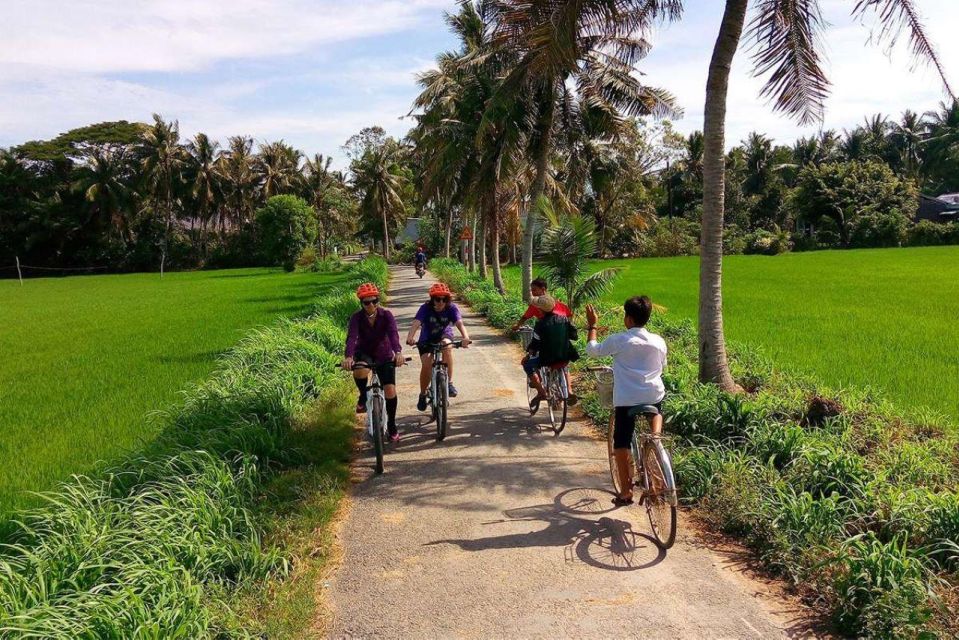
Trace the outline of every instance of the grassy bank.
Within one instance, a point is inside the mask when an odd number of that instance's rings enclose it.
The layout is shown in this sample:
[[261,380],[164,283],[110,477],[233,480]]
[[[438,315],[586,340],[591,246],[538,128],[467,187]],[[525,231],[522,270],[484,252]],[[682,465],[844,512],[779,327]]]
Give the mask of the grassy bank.
[[[851,390],[831,392],[811,381],[781,372],[758,352],[731,345],[734,376],[750,392],[732,396],[696,382],[696,334],[690,321],[657,313],[651,328],[665,336],[671,349],[665,408],[666,426],[682,498],[718,530],[743,539],[769,571],[793,583],[802,596],[828,614],[839,633],[879,638],[954,637],[959,633],[959,489],[959,435],[942,422],[909,420],[876,396]],[[453,261],[434,261],[430,268],[499,328],[509,327],[524,308],[514,288],[505,299]],[[586,392],[583,405],[599,425],[606,425],[608,411]],[[621,308],[604,303],[601,325],[621,327]]]
[[90,472],[100,460],[113,461],[154,437],[163,426],[161,422],[142,419],[148,413],[174,403],[183,387],[210,374],[220,356],[253,327],[271,324],[276,318],[306,315],[318,297],[344,279],[337,274],[287,273],[274,269],[240,269],[184,273],[109,275],[27,280],[23,287],[10,280],[0,281],[0,450],[5,463],[0,468],[0,512],[37,502],[26,492],[49,489],[72,474]]
[[174,638],[245,637],[299,624],[287,614],[308,617],[312,599],[304,599],[289,582],[268,581],[295,572],[308,573],[318,567],[313,551],[325,548],[314,536],[303,536],[329,520],[346,479],[352,418],[341,406],[349,385],[337,369],[346,318],[356,305],[352,290],[359,281],[373,280],[385,286],[387,271],[382,260],[367,260],[345,273],[339,285],[327,291],[307,319],[283,322],[253,332],[227,353],[209,378],[184,392],[182,402],[159,418],[160,432],[142,454],[92,478],[78,477],[47,496],[44,506],[22,515],[4,531],[0,553],[0,637],[69,638]]
[[[921,411],[925,406],[959,423],[959,323],[959,246],[940,247],[809,252],[769,256],[729,256],[724,259],[724,319],[729,339],[760,348],[779,365],[835,387],[873,388],[904,409]],[[688,257],[619,260],[595,262],[593,267],[620,266],[624,269],[605,301],[612,304],[641,292],[669,309],[670,317],[697,319],[699,257]],[[519,272],[514,268],[506,270],[510,282],[518,283]]]

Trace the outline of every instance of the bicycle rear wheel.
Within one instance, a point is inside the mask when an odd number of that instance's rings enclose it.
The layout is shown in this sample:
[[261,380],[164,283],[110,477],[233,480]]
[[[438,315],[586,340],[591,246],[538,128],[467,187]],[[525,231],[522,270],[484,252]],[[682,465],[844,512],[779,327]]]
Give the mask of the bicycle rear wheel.
[[668,454],[659,439],[646,439],[642,446],[644,493],[643,498],[654,536],[664,549],[670,548],[675,542],[677,523],[677,499],[675,483]]
[[550,386],[551,406],[555,405],[555,411],[551,410],[552,424],[554,435],[559,436],[565,427],[568,415],[568,400],[564,391],[565,381],[565,375],[563,370],[552,370],[550,377]]
[[441,371],[436,374],[436,385],[434,401],[437,431],[437,441],[443,441],[447,435],[448,425],[448,379],[445,371]]
[[382,396],[374,395],[370,408],[372,425],[372,435],[375,458],[375,474],[382,474],[384,470],[383,458],[384,450],[384,442],[383,440],[385,412],[385,402]]

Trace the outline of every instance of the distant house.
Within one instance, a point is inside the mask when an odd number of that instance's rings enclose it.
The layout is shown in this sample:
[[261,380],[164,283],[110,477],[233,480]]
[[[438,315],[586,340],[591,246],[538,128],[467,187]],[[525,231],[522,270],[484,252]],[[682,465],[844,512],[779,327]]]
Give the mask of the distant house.
[[405,245],[409,243],[413,243],[419,240],[419,226],[420,218],[408,218],[404,227],[397,235],[395,239],[395,244],[401,246]]
[[951,222],[959,220],[959,194],[945,194],[935,197],[921,195],[918,210],[916,217],[916,221],[927,220],[939,223]]

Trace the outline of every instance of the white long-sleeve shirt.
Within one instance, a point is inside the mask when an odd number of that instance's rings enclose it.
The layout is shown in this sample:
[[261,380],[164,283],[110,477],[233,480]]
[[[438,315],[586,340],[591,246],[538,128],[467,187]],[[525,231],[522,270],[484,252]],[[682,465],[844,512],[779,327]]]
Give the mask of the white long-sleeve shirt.
[[633,406],[643,404],[654,404],[659,402],[665,397],[665,389],[662,378],[662,373],[666,365],[667,347],[663,338],[643,328],[635,327],[610,336],[600,344],[594,340],[588,342],[586,349],[587,354],[592,357],[613,356],[614,388],[613,406]]

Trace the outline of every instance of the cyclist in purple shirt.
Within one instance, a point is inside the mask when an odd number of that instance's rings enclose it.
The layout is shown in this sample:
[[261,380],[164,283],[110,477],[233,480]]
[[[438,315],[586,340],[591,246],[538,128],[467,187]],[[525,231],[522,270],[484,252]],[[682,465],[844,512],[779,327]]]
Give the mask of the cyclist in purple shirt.
[[[349,323],[343,363],[343,369],[351,370],[354,363],[364,362],[374,367],[383,387],[386,403],[389,437],[394,442],[399,440],[396,422],[397,398],[395,380],[395,367],[403,365],[405,361],[395,319],[391,312],[379,306],[379,291],[374,283],[364,283],[357,289],[357,296],[361,301],[362,309],[351,316]],[[356,409],[357,414],[365,412],[369,369],[358,369],[352,373],[359,393]]]
[[[453,325],[460,331],[464,349],[471,343],[458,307],[451,302],[451,293],[447,285],[437,282],[429,289],[430,301],[422,305],[417,312],[407,337],[407,345],[416,345],[421,356],[420,393],[417,404],[417,410],[425,411],[427,407],[426,391],[429,386],[433,361],[431,346],[440,343],[451,344],[453,337]],[[450,397],[456,397],[458,392],[452,383],[453,371],[452,347],[447,347],[443,352],[443,360],[447,365],[449,380],[448,388]],[[418,330],[420,339],[415,339]]]

